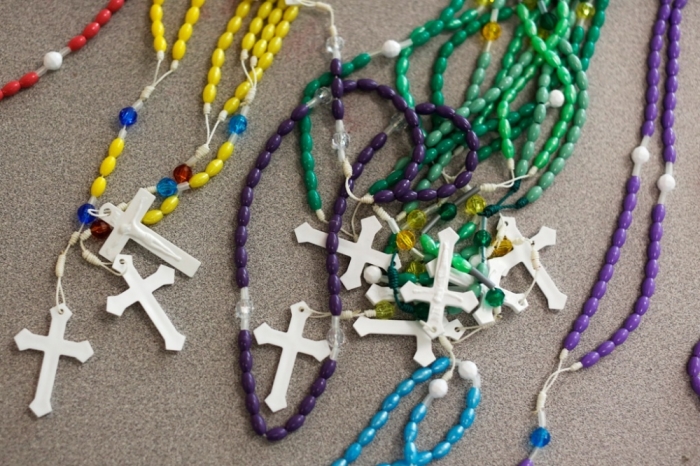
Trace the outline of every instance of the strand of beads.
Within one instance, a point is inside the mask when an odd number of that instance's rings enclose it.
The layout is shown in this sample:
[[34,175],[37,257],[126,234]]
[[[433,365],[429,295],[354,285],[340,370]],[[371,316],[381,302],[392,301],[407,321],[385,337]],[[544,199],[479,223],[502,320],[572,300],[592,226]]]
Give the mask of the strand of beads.
[[[623,209],[617,220],[618,227],[614,234],[602,268],[580,315],[574,323],[571,331],[564,340],[557,370],[550,375],[537,399],[538,426],[532,433],[530,439],[533,448],[528,458],[524,459],[518,466],[534,466],[534,456],[551,441],[551,437],[546,427],[545,405],[548,391],[561,373],[574,372],[592,367],[626,341],[630,333],[637,329],[644,315],[648,311],[655,288],[655,279],[658,273],[667,196],[675,187],[673,168],[676,160],[674,124],[675,94],[678,85],[677,76],[679,69],[681,11],[688,0],[675,0],[671,8],[671,0],[661,0],[650,46],[648,65],[645,119],[641,129],[642,143],[632,151],[633,168],[632,173],[626,184],[627,193],[623,202]],[[664,107],[661,122],[663,130],[662,140],[664,147],[663,157],[665,164],[665,173],[656,181],[660,196],[651,211],[652,223],[648,231],[647,261],[640,294],[631,313],[609,339],[587,353],[577,362],[566,368],[561,368],[569,355],[578,345],[592,318],[596,313],[614,272],[614,266],[618,261],[632,221],[632,215],[637,203],[637,193],[640,188],[642,167],[649,159],[648,143],[654,133],[659,95],[658,84],[660,80],[659,70],[664,32],[668,37]],[[688,363],[688,372],[698,373],[697,364]],[[699,383],[693,379],[694,387]]]
[[687,364],[687,372],[690,379],[690,384],[695,393],[700,397],[700,341],[694,347],[690,358]]
[[109,22],[113,14],[120,10],[123,5],[125,0],[110,0],[104,9],[100,10],[92,22],[85,26],[81,34],[74,37],[68,42],[67,46],[58,51],[51,51],[44,55],[43,60],[43,64],[37,69],[24,74],[20,79],[10,81],[0,88],[0,100],[6,97],[10,97],[25,89],[34,86],[47,71],[56,71],[60,69],[66,56],[81,49],[89,40],[96,36],[102,27]]

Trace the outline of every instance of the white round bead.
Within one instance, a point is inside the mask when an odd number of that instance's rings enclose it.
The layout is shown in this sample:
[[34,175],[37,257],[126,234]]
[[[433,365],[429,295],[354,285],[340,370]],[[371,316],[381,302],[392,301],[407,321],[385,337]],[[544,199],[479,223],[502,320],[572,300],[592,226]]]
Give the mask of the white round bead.
[[392,40],[387,40],[382,47],[382,55],[389,58],[393,58],[398,56],[401,51],[401,46],[398,41]]
[[646,147],[642,146],[637,146],[633,151],[631,157],[635,164],[641,164],[645,163],[649,160],[650,156],[650,152]]
[[458,369],[459,375],[464,379],[470,380],[474,380],[478,375],[478,369],[475,363],[471,361],[463,361],[459,363]]
[[379,267],[372,265],[365,267],[363,274],[365,281],[371,284],[375,284],[379,282],[382,276],[382,271]]
[[559,108],[564,105],[565,99],[563,92],[561,90],[555,89],[550,92],[549,97],[549,102],[552,108]]
[[657,184],[658,189],[662,192],[669,192],[673,190],[676,186],[676,182],[673,176],[669,174],[664,174],[658,179]]
[[439,378],[441,379],[436,379],[430,382],[429,387],[429,393],[433,398],[437,399],[442,398],[446,396],[448,391],[448,385],[446,380]]
[[44,66],[49,70],[54,71],[60,69],[63,60],[63,56],[58,52],[53,51],[45,54],[43,61]]

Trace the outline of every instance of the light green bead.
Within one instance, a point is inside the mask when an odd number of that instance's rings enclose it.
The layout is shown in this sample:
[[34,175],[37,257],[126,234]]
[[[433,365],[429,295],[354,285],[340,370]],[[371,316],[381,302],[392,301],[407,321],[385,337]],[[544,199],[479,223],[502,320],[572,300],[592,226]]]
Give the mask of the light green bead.
[[522,160],[522,159],[517,162],[515,170],[515,176],[518,177],[526,175],[529,168],[529,164],[527,160]]
[[494,0],[492,7],[494,9],[502,9],[505,5],[505,0]]
[[578,71],[576,74],[576,84],[580,90],[587,90],[588,86],[588,79],[585,72],[583,71]]
[[568,56],[572,54],[573,50],[571,45],[569,41],[565,39],[560,39],[559,43],[558,44],[559,49],[562,54],[563,55]]
[[483,99],[487,102],[492,102],[496,100],[497,100],[501,93],[501,90],[498,88],[491,88],[485,93]]
[[477,98],[479,94],[480,89],[479,85],[475,84],[471,84],[468,88],[465,95],[465,100],[466,102],[470,102]]
[[430,169],[426,178],[432,182],[435,182],[440,176],[442,172],[443,168],[440,164],[434,164]]
[[534,112],[533,113],[533,121],[539,124],[540,124],[545,120],[546,116],[546,107],[542,104],[538,104],[535,108]]
[[452,152],[450,151],[445,151],[447,152],[443,152],[436,162],[436,164],[441,166],[443,168],[449,164],[452,158]]
[[574,117],[573,123],[578,126],[583,126],[585,123],[587,119],[587,114],[586,110],[582,109],[578,109],[575,114]]
[[533,53],[528,50],[522,53],[517,63],[524,67],[529,65],[532,61],[534,57]]
[[579,126],[574,125],[570,128],[568,133],[567,136],[567,142],[575,143],[579,140],[581,131]]
[[560,157],[556,157],[552,162],[549,167],[549,169],[552,173],[556,175],[560,173],[564,167],[566,162],[565,158]]
[[413,201],[404,205],[404,212],[409,213],[418,208],[419,206],[419,202],[417,201]]
[[441,140],[443,136],[442,132],[438,129],[431,132],[426,139],[425,143],[427,147],[432,147],[436,145]]
[[549,74],[541,74],[538,80],[538,86],[541,87],[549,87],[551,83],[551,75]]
[[438,129],[443,135],[443,136],[450,133],[454,129],[454,125],[451,121],[447,120],[440,124],[439,128]]
[[479,56],[477,62],[477,66],[480,68],[488,68],[491,62],[491,53],[489,52],[482,52]]
[[476,267],[478,271],[482,273],[483,275],[488,276],[488,266],[486,262],[480,262]]
[[541,87],[537,90],[536,95],[536,101],[539,103],[543,104],[548,102],[549,96],[549,91],[545,88],[547,87]]
[[522,159],[526,161],[527,161],[531,160],[534,155],[535,151],[535,143],[532,141],[528,141],[523,145],[522,152]]
[[563,2],[559,1],[557,5],[557,13],[559,17],[562,21],[567,21],[569,16],[570,12],[569,6],[567,2]]
[[470,115],[470,113],[469,109],[466,105],[465,107],[461,107],[456,110],[456,112],[457,114],[466,118]]
[[429,180],[426,179],[421,179],[423,180],[419,181],[415,188],[419,191],[429,188],[431,184]]
[[403,170],[408,164],[411,160],[411,156],[406,156],[399,158],[395,166],[396,171],[397,170]]
[[509,76],[505,76],[505,77],[501,79],[498,83],[497,87],[501,90],[506,89],[511,87],[513,83],[513,78]]
[[541,196],[543,192],[542,188],[538,186],[533,186],[528,192],[526,196],[527,199],[529,203],[532,203],[538,200]]
[[485,75],[485,70],[482,68],[478,68],[473,71],[471,79],[473,84],[480,84],[484,81]]
[[582,70],[582,68],[580,60],[576,55],[572,54],[568,55],[567,59],[569,66],[572,70],[572,71],[577,73]]
[[[506,77],[514,78],[518,76],[522,73],[523,69],[524,68],[522,64],[518,63],[517,63],[512,66],[508,72],[508,76]],[[503,88],[506,87],[510,87],[508,86],[500,86],[499,82],[499,87]]]
[[587,109],[589,104],[589,96],[587,90],[583,90],[579,93],[578,97],[578,101],[579,107],[583,109]]
[[538,186],[542,188],[544,190],[548,189],[550,187],[554,180],[555,176],[551,171],[547,171],[542,175],[538,181]]
[[527,134],[527,140],[530,141],[536,141],[539,137],[541,133],[541,126],[538,124],[532,124],[529,128]]
[[486,104],[486,101],[482,98],[477,98],[477,99],[473,101],[469,108],[471,113],[474,114],[479,112],[483,109]]
[[563,159],[568,159],[573,153],[575,148],[575,144],[568,142],[561,147],[559,151],[559,156]]

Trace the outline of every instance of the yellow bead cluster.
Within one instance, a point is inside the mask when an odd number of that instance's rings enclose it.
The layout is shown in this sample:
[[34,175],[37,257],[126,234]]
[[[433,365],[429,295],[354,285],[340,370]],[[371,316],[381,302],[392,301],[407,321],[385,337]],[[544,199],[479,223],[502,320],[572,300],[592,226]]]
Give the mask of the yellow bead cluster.
[[99,198],[103,194],[106,189],[107,184],[106,177],[112,173],[116,167],[117,158],[120,156],[123,151],[125,143],[124,139],[117,137],[111,142],[108,151],[108,155],[103,160],[99,169],[100,176],[96,177],[93,182],[90,191],[92,197]]
[[[206,0],[192,0],[191,5],[185,16],[185,20],[178,33],[178,39],[173,46],[172,55],[174,60],[180,60],[184,57],[186,50],[186,44],[192,34],[194,25],[198,22],[200,14],[200,9],[204,4]],[[162,21],[163,13],[162,5],[165,0],[154,0],[150,10],[150,16],[152,23],[151,29],[154,40],[153,44],[156,52],[164,52],[167,48],[167,42],[164,36],[165,32],[165,28]]]
[[494,22],[489,22],[482,27],[481,33],[483,38],[487,41],[495,41],[500,37],[501,33],[501,27],[498,23]]

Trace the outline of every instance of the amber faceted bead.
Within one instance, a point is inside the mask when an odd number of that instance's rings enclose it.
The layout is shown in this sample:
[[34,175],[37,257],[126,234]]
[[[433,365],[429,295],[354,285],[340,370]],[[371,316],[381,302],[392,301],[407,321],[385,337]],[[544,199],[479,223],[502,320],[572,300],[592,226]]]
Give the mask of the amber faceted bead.
[[411,250],[414,246],[416,242],[416,237],[414,233],[410,230],[402,230],[397,234],[396,239],[396,245],[400,250],[405,251]]
[[481,33],[483,38],[487,41],[495,41],[500,37],[501,33],[501,27],[498,23],[494,22],[490,22],[483,26]]
[[178,184],[188,181],[192,176],[192,168],[185,164],[183,164],[176,167],[173,172],[173,177]]
[[104,221],[99,219],[97,219],[92,223],[90,227],[91,235],[96,238],[100,239],[104,239],[110,234],[112,230],[111,226]]

